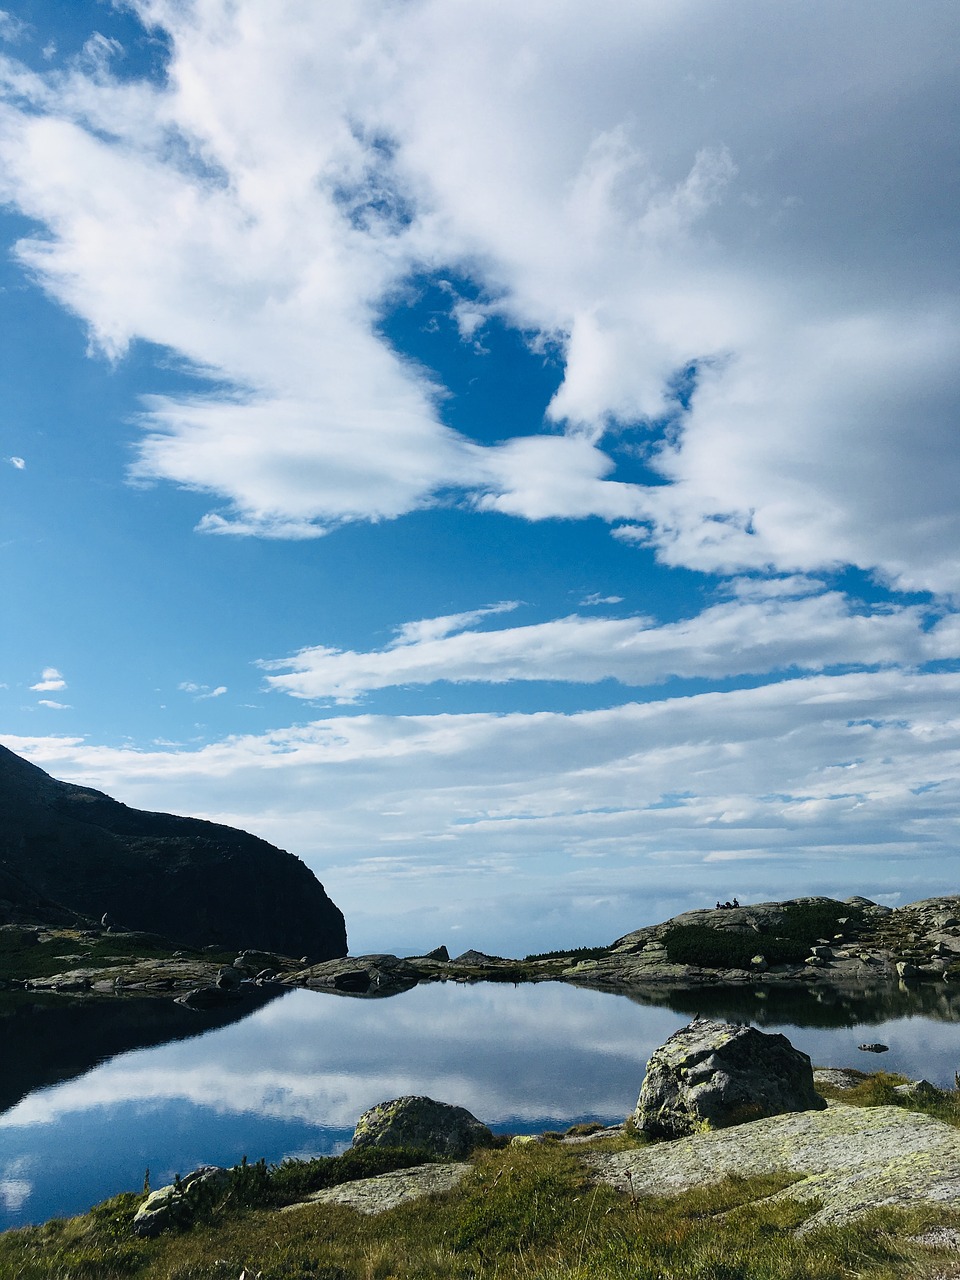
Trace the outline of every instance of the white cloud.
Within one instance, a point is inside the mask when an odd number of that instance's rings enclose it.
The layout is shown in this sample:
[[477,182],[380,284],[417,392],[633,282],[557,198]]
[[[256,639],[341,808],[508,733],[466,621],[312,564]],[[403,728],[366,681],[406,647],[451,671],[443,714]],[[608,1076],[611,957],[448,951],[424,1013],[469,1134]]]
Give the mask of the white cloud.
[[[187,9],[168,0],[136,0],[135,9],[169,35],[174,53],[165,85],[115,81],[102,37],[81,65],[39,77],[8,58],[0,126],[1,195],[47,229],[19,246],[20,258],[116,357],[137,337],[172,349],[212,377],[209,394],[150,402],[135,474],[204,491],[220,504],[199,525],[206,532],[305,538],[343,520],[394,518],[457,490],[481,507],[529,519],[596,515],[640,528],[664,560],[696,569],[810,574],[851,562],[906,588],[960,592],[959,463],[955,437],[960,313],[948,290],[956,266],[948,141],[956,130],[950,0],[913,7],[881,0],[865,24],[857,10],[819,0],[784,11],[756,0],[606,5],[600,14],[533,0],[521,10],[503,0],[451,7],[442,0],[313,6],[304,0],[214,0]],[[469,342],[496,316],[562,351],[565,377],[548,411],[556,435],[532,420],[501,445],[481,448],[449,431],[439,416],[442,389],[386,345],[376,323],[405,281],[420,270],[475,279],[478,302],[450,294],[451,313]],[[617,478],[618,449],[642,445],[664,483],[646,487]],[[671,380],[694,362],[699,372],[690,413],[677,415]],[[676,413],[666,438],[648,420]]]
[[504,601],[474,610],[428,619],[422,619],[406,623],[397,628],[396,637],[389,647],[395,648],[412,644],[421,644],[441,639],[446,636],[463,631],[486,618],[513,611],[520,606],[518,601]]
[[[773,898],[811,892],[900,894],[903,901],[949,890],[960,871],[955,835],[960,815],[960,721],[956,715],[960,673],[915,674],[889,671],[801,677],[750,689],[649,702],[575,714],[336,716],[262,735],[239,735],[195,750],[110,748],[67,737],[3,738],[4,743],[60,777],[104,790],[131,805],[211,818],[251,830],[307,859],[346,914],[354,945],[380,950],[404,930],[414,945],[424,945],[426,933],[463,922],[480,948],[514,950],[549,928],[562,939],[586,931],[603,938],[721,894]],[[586,915],[576,902],[603,901]]]
[[69,705],[54,700],[44,699],[38,699],[38,706],[44,707],[57,710],[72,709]]
[[8,458],[8,462],[17,470],[24,470],[26,466],[25,460],[21,457],[15,455]]
[[624,597],[613,595],[603,596],[599,593],[595,592],[589,594],[580,601],[581,607],[595,607],[603,605],[615,605],[623,602]]
[[220,697],[228,692],[228,687],[223,685],[212,688],[206,684],[202,685],[188,681],[178,684],[178,690],[194,695],[194,701],[213,699]]
[[123,46],[118,40],[105,36],[99,32],[94,32],[84,43],[78,60],[80,64],[94,74],[104,73],[108,70],[110,62],[124,54]]
[[0,10],[0,40],[12,43],[16,43],[22,40],[29,29],[26,23],[5,10]]
[[860,613],[837,591],[803,596],[811,587],[805,578],[776,582],[752,600],[750,586],[743,584],[748,598],[712,606],[690,620],[658,625],[648,618],[569,617],[532,625],[484,631],[469,628],[490,609],[407,624],[388,648],[362,653],[319,647],[307,648],[288,659],[260,663],[265,669],[283,673],[266,676],[267,687],[299,697],[353,702],[366,691],[403,684],[427,684],[438,680],[502,683],[515,680],[595,682],[611,677],[629,685],[646,686],[674,676],[713,679],[789,669],[820,670],[830,666],[912,665],[960,656],[957,616],[952,614],[928,629],[926,612],[918,607],[887,607]]
[[42,671],[41,680],[30,687],[33,691],[42,692],[55,692],[67,688],[67,683],[58,669],[49,666]]
[[813,595],[825,589],[824,581],[802,575],[789,575],[789,576],[769,578],[757,577],[745,577],[735,578],[721,584],[719,589],[725,594],[732,595],[738,599],[762,601],[777,597],[783,598]]

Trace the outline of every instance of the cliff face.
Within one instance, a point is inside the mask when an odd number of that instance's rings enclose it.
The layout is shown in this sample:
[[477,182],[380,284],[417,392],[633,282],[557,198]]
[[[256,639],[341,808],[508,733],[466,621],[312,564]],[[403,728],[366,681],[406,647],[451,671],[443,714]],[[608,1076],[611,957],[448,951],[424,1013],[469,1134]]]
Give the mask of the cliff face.
[[121,926],[158,933],[189,946],[215,944],[309,956],[313,961],[340,957],[347,952],[344,918],[311,871],[296,857],[248,833],[216,823],[132,809],[95,790],[57,781],[0,745],[0,922],[64,923],[75,912],[99,921],[105,911]]

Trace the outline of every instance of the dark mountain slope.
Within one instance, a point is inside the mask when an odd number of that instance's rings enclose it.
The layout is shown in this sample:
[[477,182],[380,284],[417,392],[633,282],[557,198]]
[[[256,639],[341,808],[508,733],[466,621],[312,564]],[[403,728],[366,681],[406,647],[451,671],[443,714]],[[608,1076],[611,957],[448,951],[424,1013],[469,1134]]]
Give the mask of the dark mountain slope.
[[132,809],[95,790],[56,780],[0,745],[0,922],[66,923],[76,913],[98,920],[106,912],[123,927],[159,933],[185,944],[260,949],[319,960],[346,954],[344,918],[311,871],[296,857],[246,832],[212,822]]

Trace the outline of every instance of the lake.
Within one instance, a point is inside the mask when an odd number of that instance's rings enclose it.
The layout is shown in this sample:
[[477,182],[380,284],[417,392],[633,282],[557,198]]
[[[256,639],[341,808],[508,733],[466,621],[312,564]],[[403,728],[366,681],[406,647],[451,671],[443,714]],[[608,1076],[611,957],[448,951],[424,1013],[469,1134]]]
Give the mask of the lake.
[[[170,1033],[182,1038],[109,1056],[86,1070],[95,1057],[82,1048],[76,1028],[85,1011],[73,1006],[73,1040],[57,1025],[18,1054],[16,1035],[5,1035],[4,1060],[18,1075],[5,1096],[25,1095],[0,1116],[0,1228],[81,1212],[112,1193],[142,1188],[147,1168],[154,1189],[202,1163],[233,1165],[245,1155],[251,1160],[332,1154],[348,1146],[357,1117],[375,1103],[406,1094],[421,1094],[464,1106],[498,1132],[532,1133],[587,1120],[618,1122],[633,1109],[650,1053],[696,1013],[753,1022],[767,1031],[781,1031],[819,1065],[890,1069],[952,1087],[960,1061],[960,999],[943,984],[914,993],[900,989],[869,997],[823,993],[784,993],[771,989],[656,992],[650,1002],[553,983],[525,984],[426,984],[389,1000],[350,999],[298,989],[282,995],[237,1021],[210,1029],[200,1013]],[[880,1041],[891,1047],[883,1056],[858,1051],[859,1041]],[[50,1081],[52,1056],[61,1082],[30,1089],[28,1080]],[[36,1025],[37,1016],[7,1025]],[[153,1002],[155,1014],[173,1002]]]

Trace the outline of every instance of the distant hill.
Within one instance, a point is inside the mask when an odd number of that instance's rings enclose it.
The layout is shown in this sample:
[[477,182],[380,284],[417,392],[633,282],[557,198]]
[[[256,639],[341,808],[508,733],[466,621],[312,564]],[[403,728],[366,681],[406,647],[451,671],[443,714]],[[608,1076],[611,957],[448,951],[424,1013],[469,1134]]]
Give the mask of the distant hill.
[[203,820],[135,810],[95,790],[55,780],[39,768],[0,745],[0,923],[68,924],[80,916],[99,922],[105,911],[121,927],[158,933],[187,946],[209,945],[266,950],[320,961],[347,954],[344,918],[311,871],[295,856],[241,830]]

